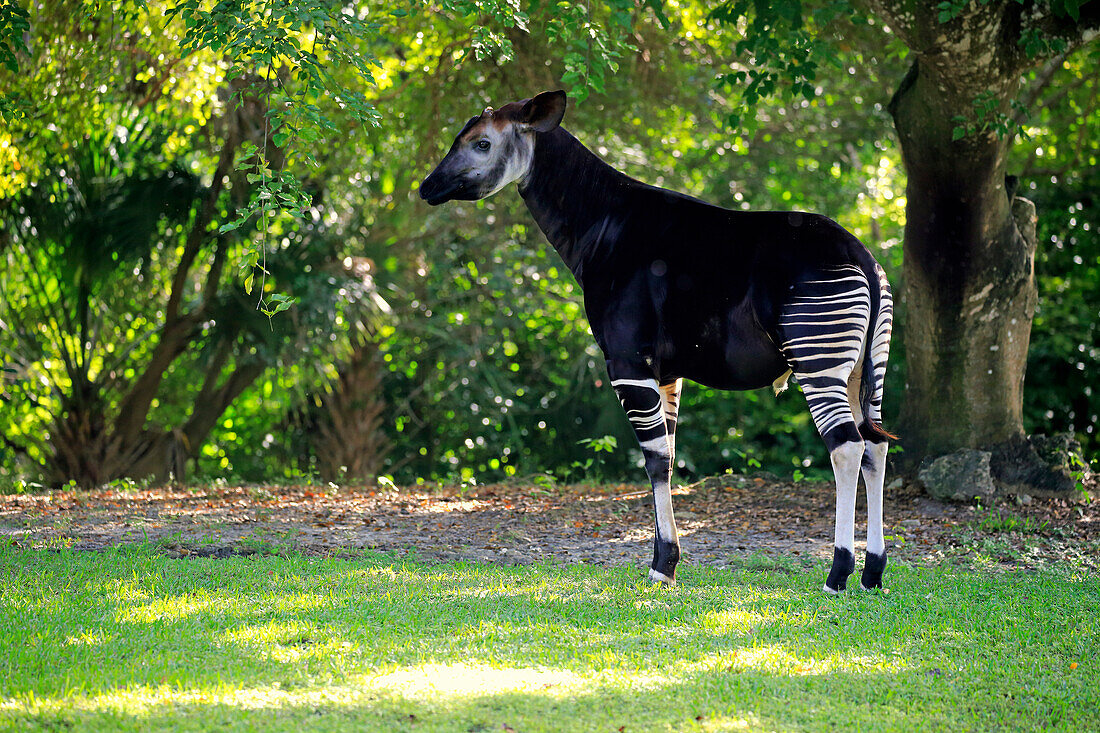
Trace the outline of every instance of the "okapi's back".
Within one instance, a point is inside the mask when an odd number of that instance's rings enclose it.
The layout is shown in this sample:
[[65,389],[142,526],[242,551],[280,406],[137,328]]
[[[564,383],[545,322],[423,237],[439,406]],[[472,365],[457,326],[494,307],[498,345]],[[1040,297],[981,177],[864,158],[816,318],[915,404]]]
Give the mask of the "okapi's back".
[[639,183],[629,207],[629,222],[623,233],[624,267],[633,265],[628,260],[664,263],[669,268],[689,273],[698,282],[720,283],[723,297],[737,299],[751,288],[778,298],[795,282],[823,268],[847,264],[857,265],[873,280],[874,260],[857,238],[833,220],[821,215],[801,212],[732,210],[706,203],[692,197]]

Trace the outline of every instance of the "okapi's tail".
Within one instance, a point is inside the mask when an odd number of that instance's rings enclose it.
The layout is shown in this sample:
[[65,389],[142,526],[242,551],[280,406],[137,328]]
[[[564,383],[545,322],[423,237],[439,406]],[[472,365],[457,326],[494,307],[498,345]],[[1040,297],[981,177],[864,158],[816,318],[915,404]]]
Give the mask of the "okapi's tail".
[[[874,262],[874,271],[867,273],[870,280],[870,319],[864,348],[859,400],[864,419],[858,430],[865,439],[880,442],[898,438],[881,427],[881,409],[892,327],[893,302],[890,287],[883,268]],[[878,282],[878,287],[873,286],[876,278]]]

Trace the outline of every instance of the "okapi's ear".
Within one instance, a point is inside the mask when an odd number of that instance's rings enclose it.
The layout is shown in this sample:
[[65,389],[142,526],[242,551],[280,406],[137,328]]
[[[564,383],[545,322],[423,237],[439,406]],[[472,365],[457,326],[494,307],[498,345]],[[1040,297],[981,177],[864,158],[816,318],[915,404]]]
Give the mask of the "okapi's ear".
[[567,98],[566,93],[561,90],[540,93],[525,103],[519,114],[519,122],[538,132],[549,132],[559,125],[563,118],[566,110]]

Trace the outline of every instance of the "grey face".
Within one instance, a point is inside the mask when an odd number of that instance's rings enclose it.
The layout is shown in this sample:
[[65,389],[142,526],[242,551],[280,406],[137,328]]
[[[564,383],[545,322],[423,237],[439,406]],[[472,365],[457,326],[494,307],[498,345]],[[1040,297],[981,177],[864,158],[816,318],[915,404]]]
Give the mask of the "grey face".
[[420,196],[433,206],[452,200],[477,200],[489,196],[513,181],[521,181],[529,174],[534,154],[535,138],[537,134],[550,132],[559,125],[564,115],[567,102],[565,93],[561,90],[541,93],[530,99],[510,103],[496,111],[489,107],[479,116],[471,119],[456,138],[446,156],[420,185]]
[[505,109],[495,113],[490,107],[481,116],[471,119],[456,138],[446,156],[420,185],[420,196],[433,206],[452,200],[478,200],[493,194],[509,183],[527,175],[533,153],[533,133],[506,115]]

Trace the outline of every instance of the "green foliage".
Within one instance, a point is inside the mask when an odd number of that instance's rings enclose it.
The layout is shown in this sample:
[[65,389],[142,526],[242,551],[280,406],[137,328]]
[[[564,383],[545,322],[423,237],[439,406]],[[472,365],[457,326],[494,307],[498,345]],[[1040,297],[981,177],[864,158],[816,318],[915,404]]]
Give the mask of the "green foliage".
[[[1039,533],[1047,529],[1051,525],[1048,520],[1016,515],[1010,512],[986,510],[984,514],[972,523],[974,528],[987,533],[1006,533],[1010,532],[1029,533]],[[977,510],[982,511],[980,505]]]
[[[885,103],[907,64],[900,46],[847,2],[773,4],[732,0],[711,9],[657,2],[594,4],[467,0],[434,4],[403,0],[352,7],[324,0],[33,6],[31,55],[6,25],[20,74],[0,67],[0,111],[11,124],[0,130],[0,197],[13,201],[33,191],[70,213],[42,219],[43,248],[6,218],[0,234],[6,298],[42,345],[16,363],[5,340],[4,433],[19,437],[47,435],[60,398],[33,385],[44,375],[65,392],[61,354],[82,340],[57,309],[56,295],[85,282],[101,344],[110,344],[121,381],[134,379],[158,342],[176,267],[222,151],[229,150],[227,189],[217,197],[192,270],[182,279],[183,311],[201,303],[205,277],[223,257],[244,288],[217,291],[192,343],[167,372],[148,425],[168,431],[186,424],[190,407],[219,385],[203,371],[231,343],[222,379],[252,364],[271,365],[219,414],[207,440],[189,450],[201,474],[255,479],[313,477],[309,429],[294,417],[317,400],[349,354],[349,334],[370,334],[381,350],[390,457],[385,470],[396,477],[478,479],[591,472],[640,480],[639,453],[585,324],[580,292],[511,190],[484,202],[426,209],[414,189],[471,113],[560,85],[571,90],[565,126],[611,163],[639,178],[734,208],[814,210],[831,215],[872,247],[898,291],[906,193]],[[1023,178],[1039,208],[1042,245],[1035,261],[1042,290],[1024,405],[1030,430],[1071,429],[1094,452],[1098,406],[1088,375],[1097,355],[1094,191],[1099,184],[1075,167],[1095,166],[1096,114],[1087,67],[1078,63],[1050,88],[1069,90],[1025,123],[1026,147],[1059,170]],[[816,477],[828,474],[828,461],[798,391],[730,394],[686,384],[677,445],[680,478],[733,469]],[[888,427],[901,400],[905,304],[899,301],[886,403]],[[966,134],[1015,129],[993,98],[976,103]],[[78,182],[76,157],[94,153],[122,170]],[[100,228],[81,245],[67,226],[80,211]],[[0,476],[36,479],[15,456],[0,455]],[[353,258],[371,274],[351,277],[343,264]],[[80,210],[80,191],[90,186],[94,205]],[[170,213],[151,197],[183,207]]]
[[952,130],[952,142],[968,136],[990,133],[1001,138],[1020,133],[1026,140],[1027,132],[1017,118],[1023,117],[1026,111],[1019,100],[1012,99],[1009,106],[1014,115],[1010,115],[1002,110],[1002,101],[994,91],[988,90],[977,95],[972,101],[973,109],[971,115],[957,115],[952,118],[952,122],[956,123]]
[[[181,17],[187,30],[181,43],[183,57],[206,51],[228,60],[226,80],[245,82],[232,87],[231,104],[242,105],[250,94],[263,99],[266,109],[262,147],[246,142],[236,169],[248,171],[247,180],[253,185],[251,201],[221,231],[235,230],[258,213],[263,237],[239,266],[247,293],[251,293],[256,268],[265,276],[269,217],[280,211],[301,219],[312,201],[297,174],[273,170],[268,148],[269,140],[283,159],[290,143],[302,144],[301,163],[315,167],[317,163],[310,146],[338,129],[332,118],[317,103],[326,96],[357,124],[376,124],[379,115],[361,90],[375,82],[372,70],[380,64],[367,48],[379,25],[367,21],[368,12],[345,11],[342,5],[326,0],[265,0],[259,3],[239,0],[222,0],[210,8],[199,0],[182,0],[166,9],[167,18]],[[268,304],[260,287],[260,309],[269,317],[286,309],[292,301],[284,295]]]
[[569,463],[574,454],[577,430],[599,432],[601,412],[618,407],[611,393],[596,386],[603,369],[583,318],[575,282],[531,225],[514,225],[513,239],[458,240],[433,252],[433,263],[414,292],[391,296],[401,328],[384,328],[380,334],[384,362],[389,368],[388,393],[405,397],[396,403],[395,460],[407,466],[405,476],[457,475],[465,468],[479,476],[514,475],[519,464],[526,473]]
[[1100,84],[1090,70],[1100,59],[1100,48],[1095,47],[1063,64],[1037,99],[1025,126],[1029,139],[1019,141],[1014,163],[1021,176],[1020,193],[1036,203],[1038,241],[1035,268],[1039,297],[1029,350],[1024,401],[1025,426],[1029,432],[1052,434],[1069,431],[1075,434],[1088,457],[1100,454],[1100,396],[1095,377],[1100,359],[1100,202],[1096,195],[1100,185],[1100,110],[1095,106]]
[[24,40],[24,33],[29,32],[30,26],[28,11],[16,2],[6,2],[0,5],[0,63],[13,73],[18,71],[17,54],[21,53],[25,54],[29,52]]
[[606,435],[598,438],[587,438],[577,442],[579,444],[589,448],[596,453],[604,452],[609,453],[613,453],[619,445],[616,437],[612,435]]
[[1064,53],[1067,48],[1066,40],[1060,37],[1047,34],[1038,28],[1026,28],[1021,31],[1020,38],[1018,42],[1020,46],[1029,57],[1034,58],[1050,57]]
[[563,58],[564,70],[561,76],[562,84],[572,89],[576,102],[583,102],[591,92],[605,94],[607,75],[617,72],[622,55],[637,49],[625,40],[626,35],[633,29],[634,0],[612,0],[598,5],[594,16],[592,2],[559,2],[546,26],[546,34],[551,43],[564,45],[565,51]]
[[841,27],[857,39],[875,22],[847,0],[832,0],[816,6],[803,4],[800,0],[784,0],[780,2],[763,2],[756,0],[724,0],[710,11],[709,18],[735,37],[733,71],[720,73],[717,78],[720,85],[734,94],[739,102],[727,116],[726,121],[731,128],[755,129],[756,109],[761,102],[776,94],[788,99],[812,100],[820,93],[818,77],[825,67],[837,68],[842,65],[842,54],[834,42]]
[[139,117],[116,129],[90,131],[87,138],[57,156],[38,181],[0,209],[0,224],[9,242],[0,257],[6,275],[0,289],[0,345],[10,369],[0,412],[7,446],[23,455],[53,478],[55,450],[43,423],[84,406],[99,411],[103,400],[117,399],[122,386],[135,377],[137,365],[149,353],[155,315],[148,302],[133,299],[158,266],[164,231],[178,235],[199,192],[198,182],[179,166],[164,159],[165,134],[156,123]]
[[578,480],[599,481],[603,479],[604,473],[605,454],[609,456],[614,453],[618,445],[618,439],[612,435],[606,435],[599,438],[586,438],[578,441],[577,445],[591,452],[583,461],[576,460],[566,469],[559,469],[557,473],[563,482],[572,483]]

